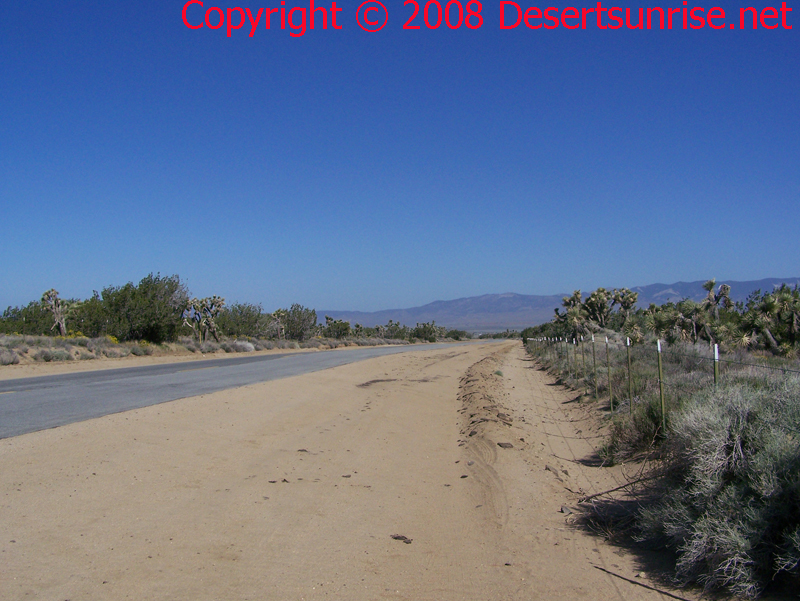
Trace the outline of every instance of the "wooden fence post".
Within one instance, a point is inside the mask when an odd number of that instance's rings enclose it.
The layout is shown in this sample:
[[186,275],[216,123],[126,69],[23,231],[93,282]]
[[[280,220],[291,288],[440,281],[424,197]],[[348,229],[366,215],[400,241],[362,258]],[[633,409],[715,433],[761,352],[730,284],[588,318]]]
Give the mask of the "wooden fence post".
[[597,399],[599,395],[598,394],[597,370],[596,365],[596,352],[595,337],[592,333],[592,347],[593,369],[593,373],[595,392],[595,399]]
[[614,409],[613,392],[611,378],[610,358],[608,338],[606,335],[605,339],[606,355],[607,362],[608,382],[609,394],[610,406],[610,410],[613,414]]
[[661,408],[662,425],[662,436],[666,435],[665,401],[664,394],[663,369],[661,344],[660,339],[657,342],[658,362],[659,384]]
[[627,337],[627,357],[628,369],[629,391],[629,413],[633,414],[632,413],[633,403],[633,391],[631,371],[631,341],[629,337]]
[[586,365],[584,347],[584,337],[582,334],[580,343],[582,362],[582,376],[584,380],[584,394],[588,396],[588,388],[586,385]]

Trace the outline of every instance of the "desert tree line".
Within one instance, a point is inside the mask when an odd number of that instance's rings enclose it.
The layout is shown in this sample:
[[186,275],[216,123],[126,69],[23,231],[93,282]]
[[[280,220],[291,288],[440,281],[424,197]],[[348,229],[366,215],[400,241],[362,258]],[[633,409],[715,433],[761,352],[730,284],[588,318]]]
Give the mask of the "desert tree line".
[[602,327],[621,333],[637,344],[653,336],[670,343],[679,342],[718,344],[724,350],[742,349],[765,352],[793,359],[800,355],[800,289],[784,285],[772,291],[752,291],[744,302],[735,302],[730,298],[731,288],[725,284],[717,286],[713,278],[704,283],[706,297],[700,303],[689,299],[641,308],[636,307],[639,294],[626,288],[609,290],[600,287],[585,297],[579,289],[562,300],[562,308],[556,309],[554,319],[549,323],[526,329],[525,336],[559,336],[577,340]]
[[242,303],[227,304],[226,299],[218,295],[202,298],[193,297],[178,275],[166,276],[151,273],[136,284],[130,282],[121,286],[109,286],[87,299],[65,299],[54,289],[47,290],[40,298],[24,306],[8,307],[0,317],[0,334],[23,336],[50,336],[94,339],[105,337],[121,342],[161,344],[190,338],[200,346],[212,342],[220,344],[226,339],[252,339],[305,342],[318,338],[337,340],[360,339],[381,339],[401,341],[434,341],[449,338],[460,339],[470,337],[466,331],[448,329],[432,323],[418,323],[413,328],[390,320],[387,324],[370,327],[325,316],[325,324],[319,324],[316,310],[297,304],[268,313],[260,304]]

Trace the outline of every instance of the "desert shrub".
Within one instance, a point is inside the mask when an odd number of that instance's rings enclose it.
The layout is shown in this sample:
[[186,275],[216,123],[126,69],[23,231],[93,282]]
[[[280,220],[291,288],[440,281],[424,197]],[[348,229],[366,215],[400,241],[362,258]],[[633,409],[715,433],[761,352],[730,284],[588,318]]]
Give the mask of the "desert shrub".
[[70,361],[75,360],[73,356],[69,351],[62,349],[58,349],[54,350],[44,350],[39,352],[45,354],[42,360],[49,362],[52,361]]
[[471,334],[463,330],[452,329],[446,332],[446,337],[454,340],[469,339],[473,338]]
[[247,341],[242,341],[238,340],[234,341],[227,340],[220,343],[220,347],[227,353],[251,352],[255,351],[255,345]]
[[42,349],[34,354],[33,357],[35,361],[40,361],[49,362],[53,360],[53,352],[49,349]]
[[54,347],[63,349],[67,350],[71,350],[73,345],[71,340],[64,338],[56,337],[51,340],[51,345]]
[[642,538],[662,541],[678,553],[677,578],[682,583],[696,582],[708,589],[725,588],[736,594],[754,598],[777,575],[787,572],[797,575],[800,562],[800,377],[762,376],[752,377],[751,382],[730,384],[696,395],[673,417],[670,438],[664,443],[667,471],[659,501],[641,510],[638,521]]
[[130,353],[136,356],[148,356],[153,354],[153,350],[151,346],[147,345],[134,344],[130,346]]
[[0,365],[4,366],[7,365],[14,365],[19,363],[20,359],[16,352],[12,350],[2,350],[0,353]]
[[19,336],[10,336],[0,335],[0,346],[1,346],[7,349],[12,349],[16,348],[23,343],[23,338]]
[[116,346],[112,347],[101,348],[101,353],[105,356],[109,358],[118,358],[127,357],[130,353],[130,349],[126,347],[122,346]]
[[12,354],[17,359],[11,363],[3,363],[0,359],[0,364],[5,365],[19,363],[19,356],[27,353],[29,349],[27,345],[25,345],[23,336],[0,336],[0,345],[7,353],[6,358],[11,361]]
[[221,349],[220,345],[214,342],[210,341],[204,341],[200,346],[200,352],[205,354],[206,353],[213,353]]
[[78,357],[79,360],[91,360],[96,358],[97,357],[93,354],[86,351],[80,351]]
[[254,340],[254,346],[256,350],[270,350],[275,348],[275,344],[271,341],[267,340]]

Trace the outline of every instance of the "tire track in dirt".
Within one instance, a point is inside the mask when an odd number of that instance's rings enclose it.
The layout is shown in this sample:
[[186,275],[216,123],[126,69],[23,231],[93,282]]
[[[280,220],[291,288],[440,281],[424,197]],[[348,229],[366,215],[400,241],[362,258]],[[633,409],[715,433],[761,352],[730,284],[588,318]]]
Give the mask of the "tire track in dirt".
[[461,445],[468,460],[473,461],[485,515],[497,525],[499,553],[515,559],[508,564],[514,599],[551,598],[638,599],[646,600],[672,598],[673,593],[660,591],[643,573],[634,556],[573,526],[578,510],[578,500],[585,495],[603,491],[625,483],[624,466],[603,467],[598,452],[606,433],[607,421],[599,411],[596,403],[581,401],[579,393],[566,389],[547,373],[540,370],[517,343],[506,346],[471,366],[461,380],[459,391]]

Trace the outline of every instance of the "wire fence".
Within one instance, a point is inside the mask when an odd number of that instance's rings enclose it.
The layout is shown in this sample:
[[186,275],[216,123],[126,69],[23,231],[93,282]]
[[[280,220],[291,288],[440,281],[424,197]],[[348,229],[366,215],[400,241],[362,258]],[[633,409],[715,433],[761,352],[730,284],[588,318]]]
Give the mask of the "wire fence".
[[680,404],[680,400],[704,388],[717,387],[729,380],[751,376],[755,373],[784,374],[800,374],[796,362],[787,365],[785,361],[778,365],[748,361],[752,354],[742,352],[722,357],[718,345],[678,343],[671,345],[662,342],[634,344],[627,338],[620,340],[592,335],[578,339],[554,338],[527,338],[528,350],[571,387],[597,399],[608,399],[610,412],[633,412],[637,404],[654,403],[660,415],[662,433],[666,429],[667,415],[670,408]]

